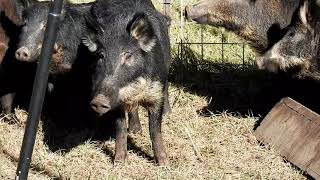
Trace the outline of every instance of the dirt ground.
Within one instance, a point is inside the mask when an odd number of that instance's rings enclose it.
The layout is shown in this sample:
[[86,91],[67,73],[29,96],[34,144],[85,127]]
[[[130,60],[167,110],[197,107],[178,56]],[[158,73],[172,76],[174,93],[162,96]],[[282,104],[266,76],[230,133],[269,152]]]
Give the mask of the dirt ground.
[[[41,125],[39,126],[29,179],[156,179],[307,179],[300,172],[271,149],[260,145],[253,135],[253,129],[257,118],[251,117],[239,117],[223,112],[219,115],[207,113],[205,115],[198,112],[207,105],[210,99],[189,93],[183,88],[171,85],[170,89],[172,113],[165,116],[163,123],[163,134],[171,165],[167,167],[157,167],[152,160],[151,144],[148,132],[146,113],[141,110],[141,119],[144,132],[140,135],[130,135],[129,152],[126,163],[113,166],[112,161],[114,153],[114,139],[96,141],[89,138],[69,149],[61,149],[52,153],[49,146],[44,143],[44,132]],[[0,179],[14,179],[18,156],[23,134],[23,122],[26,117],[26,112],[17,108],[10,122],[3,117],[0,122]],[[73,141],[87,133],[83,130],[75,134],[71,133],[63,137],[66,143]]]

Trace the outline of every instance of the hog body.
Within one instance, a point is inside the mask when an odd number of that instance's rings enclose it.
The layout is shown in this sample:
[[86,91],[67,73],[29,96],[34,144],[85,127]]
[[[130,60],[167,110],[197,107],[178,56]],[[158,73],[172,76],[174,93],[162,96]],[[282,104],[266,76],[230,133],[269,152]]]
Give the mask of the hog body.
[[[92,3],[78,4],[73,4],[65,3],[62,12],[57,34],[56,41],[54,48],[55,50],[52,56],[49,69],[50,73],[49,82],[50,80],[52,90],[46,100],[46,106],[49,112],[54,116],[66,117],[67,114],[71,117],[71,113],[66,113],[78,108],[70,104],[86,104],[81,102],[85,101],[87,96],[85,94],[86,88],[91,86],[89,82],[91,81],[89,73],[91,65],[85,64],[86,59],[91,59],[88,57],[91,53],[85,47],[81,48],[81,39],[86,32],[84,15],[89,12]],[[29,3],[16,8],[19,9],[22,16],[22,21],[24,22],[19,39],[18,47],[15,53],[15,56],[19,61],[27,63],[33,63],[39,60],[43,40],[50,6],[50,2],[40,2],[29,0]],[[60,112],[56,110],[60,108]]]
[[[68,3],[64,5],[62,13],[61,21],[58,28],[56,43],[54,47],[55,51],[53,55],[50,68],[50,72],[53,74],[62,73],[69,71],[77,57],[77,52],[78,48],[81,43],[81,38],[84,33],[85,29],[84,18],[84,14],[88,13],[92,4],[93,3],[83,4],[70,4]],[[47,18],[50,2],[40,2],[32,1],[27,5],[16,9],[21,9],[20,15],[22,14],[24,23],[20,37],[18,48],[15,55],[17,59],[21,61],[32,62],[39,60],[39,58],[45,31]]]
[[[115,162],[124,162],[127,152],[127,132],[125,116],[125,112],[129,112],[129,118],[135,117],[137,121],[137,108],[141,105],[147,109],[149,118],[149,128],[155,159],[160,165],[168,165],[169,163],[163,143],[161,132],[161,125],[163,113],[166,105],[168,106],[168,76],[170,60],[170,46],[168,34],[167,20],[163,15],[156,11],[151,1],[147,0],[143,1],[139,0],[111,0],[107,1],[99,0],[92,8],[92,16],[87,20],[92,33],[88,35],[84,42],[97,56],[96,68],[93,78],[93,87],[92,91],[93,98],[91,102],[92,107],[102,119],[110,113],[116,116],[116,147]],[[129,130],[132,128],[129,119]]]
[[[21,18],[17,12],[16,5],[26,3],[28,2],[25,0],[1,0],[0,5],[0,94],[1,112],[6,114],[11,112],[14,102],[25,108],[23,101],[24,102],[28,101],[28,98],[31,93],[33,78],[35,67],[34,63],[30,64],[16,61],[14,55],[17,47],[16,45],[19,41],[18,36],[19,38],[20,28],[18,27],[21,23]],[[24,105],[20,104],[23,103]]]
[[218,27],[223,27],[234,32],[248,42],[254,50],[261,54],[265,52],[283,37],[286,31],[286,27],[290,25],[293,19],[295,19],[297,15],[297,11],[303,0],[257,0],[259,1],[251,0],[203,0],[193,6],[186,6],[186,17],[202,24],[207,24]]
[[304,75],[311,76],[316,75],[318,79],[320,78],[319,74],[319,70],[320,40],[320,10],[319,5],[316,1],[306,0],[304,5],[300,7],[299,12],[299,18],[292,23],[284,37],[278,42],[258,60],[258,66],[262,69],[266,69],[273,72],[282,71],[292,71],[298,75],[303,77]]

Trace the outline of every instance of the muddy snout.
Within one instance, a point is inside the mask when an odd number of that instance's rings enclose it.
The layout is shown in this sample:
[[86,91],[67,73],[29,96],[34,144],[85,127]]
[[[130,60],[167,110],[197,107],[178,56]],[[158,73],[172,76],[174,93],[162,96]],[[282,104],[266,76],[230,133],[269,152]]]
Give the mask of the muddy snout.
[[101,116],[109,111],[110,111],[111,108],[110,99],[105,96],[106,95],[99,94],[98,95],[94,97],[90,104],[91,108],[98,114]]

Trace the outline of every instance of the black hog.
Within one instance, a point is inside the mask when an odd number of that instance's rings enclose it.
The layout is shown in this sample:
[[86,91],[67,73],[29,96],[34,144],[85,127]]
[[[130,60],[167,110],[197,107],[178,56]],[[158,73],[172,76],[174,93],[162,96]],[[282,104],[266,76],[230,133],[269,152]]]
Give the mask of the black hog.
[[258,60],[258,66],[262,69],[268,69],[269,71],[276,72],[279,70],[286,71],[293,69],[298,70],[298,75],[306,75],[310,74],[319,73],[319,69],[320,41],[320,11],[319,4],[315,1],[305,1],[304,5],[300,8],[299,13],[299,18],[289,27],[287,32],[285,36],[278,42]]
[[[77,53],[79,45],[81,44],[81,38],[85,32],[84,23],[84,14],[88,13],[92,4],[93,3],[83,4],[73,4],[65,3],[63,9],[61,20],[59,25],[57,37],[54,49],[55,51],[52,57],[50,72],[54,74],[57,73],[63,73],[69,71],[71,68],[78,55]],[[49,7],[50,2],[38,2],[33,0],[29,0],[29,4],[16,8],[22,11],[20,13],[23,17],[22,19],[24,23],[20,37],[20,41],[15,56],[19,60],[29,62],[38,61],[43,41]]]
[[185,11],[187,18],[202,24],[207,24],[218,27],[223,27],[234,32],[248,42],[254,50],[261,54],[265,52],[283,37],[285,33],[285,28],[291,24],[292,20],[296,18],[297,11],[303,0],[203,0],[193,6],[187,6]]
[[[86,23],[84,18],[85,14],[89,13],[92,3],[74,4],[64,3],[62,11],[61,20],[58,29],[55,47],[55,51],[52,57],[49,69],[50,73],[49,80],[53,86],[49,96],[46,96],[45,103],[45,112],[51,120],[65,119],[74,119],[77,114],[81,114],[90,109],[89,104],[91,81],[91,67],[87,59],[91,59],[90,57],[92,53],[81,43],[81,39],[86,32],[87,28],[85,28]],[[23,6],[17,8],[22,16],[23,24],[17,51],[16,50],[15,57],[22,62],[29,62],[27,63],[37,62],[39,58],[45,31],[46,27],[47,16],[49,12],[50,2],[40,2],[29,0],[29,3]]]
[[92,8],[92,18],[88,18],[89,25],[94,31],[83,42],[98,55],[95,74],[93,76],[93,98],[91,102],[92,108],[101,116],[110,113],[117,113],[116,124],[116,145],[115,162],[124,162],[127,152],[127,131],[125,117],[125,112],[129,112],[129,116],[137,117],[137,109],[140,104],[148,110],[150,135],[154,152],[155,160],[161,165],[169,165],[161,133],[161,123],[165,105],[168,105],[167,93],[170,56],[170,46],[166,18],[156,11],[151,1],[147,0],[143,1],[139,0],[111,0],[107,1],[99,0]]

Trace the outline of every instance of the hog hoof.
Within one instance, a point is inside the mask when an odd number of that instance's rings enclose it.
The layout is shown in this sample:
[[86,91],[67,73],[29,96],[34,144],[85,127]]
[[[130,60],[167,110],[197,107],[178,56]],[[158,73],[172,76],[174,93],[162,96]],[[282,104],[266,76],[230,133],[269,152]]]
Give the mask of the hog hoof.
[[126,155],[124,154],[118,155],[120,154],[116,154],[114,160],[114,166],[121,165],[125,163]]
[[2,108],[2,112],[1,113],[5,114],[9,114],[13,111],[12,110],[11,106],[5,106],[3,107]]
[[165,115],[166,114],[170,114],[172,111],[170,107],[171,106],[165,106],[163,111]]
[[158,165],[161,166],[167,167],[170,166],[170,163],[168,159],[166,158],[161,158],[156,161],[158,161]]

